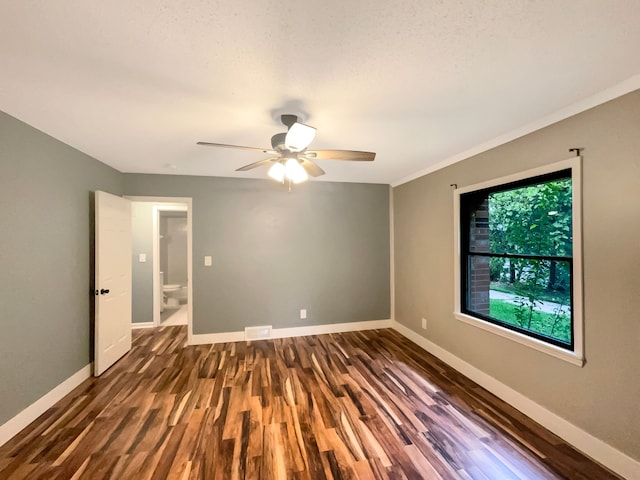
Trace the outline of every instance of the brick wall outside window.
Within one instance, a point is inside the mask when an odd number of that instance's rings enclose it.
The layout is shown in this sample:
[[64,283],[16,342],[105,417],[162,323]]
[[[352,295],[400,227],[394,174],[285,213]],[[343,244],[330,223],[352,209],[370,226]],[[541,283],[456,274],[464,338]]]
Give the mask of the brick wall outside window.
[[[470,256],[469,286],[468,289],[469,300],[468,304],[471,311],[482,314],[488,315],[490,310],[489,303],[490,275],[490,259],[487,257]],[[469,236],[470,246],[470,251],[475,252],[490,252],[489,237],[489,222],[488,199],[486,198],[475,211],[471,222]]]

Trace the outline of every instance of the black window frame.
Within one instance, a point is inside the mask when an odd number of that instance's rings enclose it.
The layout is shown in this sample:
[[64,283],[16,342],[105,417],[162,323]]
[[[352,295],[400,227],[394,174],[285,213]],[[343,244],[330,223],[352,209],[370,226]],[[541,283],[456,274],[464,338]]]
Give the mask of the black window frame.
[[[521,179],[516,181],[504,183],[460,194],[459,214],[460,248],[460,309],[462,313],[535,339],[551,345],[559,347],[572,353],[575,352],[576,341],[575,337],[574,290],[574,253],[570,256],[532,255],[526,254],[479,252],[472,252],[470,247],[471,213],[473,206],[478,204],[478,199],[485,198],[492,194],[545,183],[556,180],[567,179],[573,182],[572,167],[552,172]],[[477,256],[492,258],[501,258],[568,262],[569,266],[570,304],[571,309],[570,328],[571,335],[569,343],[526,329],[474,311],[469,308],[470,300],[469,282],[470,258]],[[574,200],[572,197],[572,210]]]

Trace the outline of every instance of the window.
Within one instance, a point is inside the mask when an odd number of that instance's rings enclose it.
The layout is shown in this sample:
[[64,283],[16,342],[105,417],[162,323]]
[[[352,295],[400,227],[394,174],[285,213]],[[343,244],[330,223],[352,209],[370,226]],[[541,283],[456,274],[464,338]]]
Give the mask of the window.
[[457,260],[457,298],[456,313],[459,318],[518,341],[582,365],[582,330],[580,301],[581,297],[581,274],[579,250],[579,205],[573,205],[579,202],[579,158],[540,169],[482,184],[456,190],[457,218],[459,248]]

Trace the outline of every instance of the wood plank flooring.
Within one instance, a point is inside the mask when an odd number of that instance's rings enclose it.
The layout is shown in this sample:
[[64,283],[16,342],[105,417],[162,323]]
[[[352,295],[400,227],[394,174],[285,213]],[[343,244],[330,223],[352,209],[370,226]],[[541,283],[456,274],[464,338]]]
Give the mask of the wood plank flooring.
[[0,479],[44,479],[310,479],[612,479],[617,477],[394,331],[382,330],[271,340],[185,347],[186,327],[167,327],[134,331],[133,351],[98,379],[89,379],[0,449]]

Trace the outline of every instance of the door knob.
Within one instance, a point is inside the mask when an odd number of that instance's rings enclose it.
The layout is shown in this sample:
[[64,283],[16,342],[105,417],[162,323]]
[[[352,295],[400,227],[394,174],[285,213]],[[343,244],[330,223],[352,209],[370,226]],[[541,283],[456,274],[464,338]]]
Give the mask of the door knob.
[[100,292],[101,295],[107,294],[109,293],[109,289],[101,289]]

